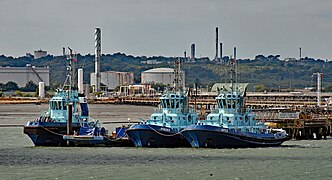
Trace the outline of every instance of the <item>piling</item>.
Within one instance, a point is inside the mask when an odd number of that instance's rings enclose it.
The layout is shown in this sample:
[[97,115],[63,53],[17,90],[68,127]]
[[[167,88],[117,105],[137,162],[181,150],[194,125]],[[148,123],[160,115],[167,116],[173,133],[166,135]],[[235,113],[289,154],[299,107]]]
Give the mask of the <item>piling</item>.
[[73,110],[72,112],[73,106],[73,104],[72,103],[68,103],[67,111],[68,113],[67,128],[67,135],[71,135],[72,133],[72,118]]

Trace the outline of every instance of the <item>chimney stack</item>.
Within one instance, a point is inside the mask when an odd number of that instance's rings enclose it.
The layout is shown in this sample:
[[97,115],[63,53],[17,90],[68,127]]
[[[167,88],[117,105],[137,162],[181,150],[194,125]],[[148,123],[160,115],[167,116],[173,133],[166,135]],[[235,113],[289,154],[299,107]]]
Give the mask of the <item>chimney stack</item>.
[[190,56],[191,61],[195,61],[195,44],[191,44],[191,58]]
[[101,79],[100,72],[100,68],[101,50],[101,29],[99,28],[95,28],[95,92],[100,92],[100,85]]
[[236,47],[234,47],[234,60],[236,60]]
[[216,51],[214,60],[217,61],[218,59],[218,44],[219,46],[218,41],[218,28],[217,26],[215,31],[216,35],[216,41],[215,39],[216,43],[215,41],[216,45]]
[[63,56],[66,56],[65,46],[64,48],[63,46]]
[[220,43],[220,57],[219,57],[221,61],[222,59],[222,55],[223,57],[222,51],[222,47],[223,43]]

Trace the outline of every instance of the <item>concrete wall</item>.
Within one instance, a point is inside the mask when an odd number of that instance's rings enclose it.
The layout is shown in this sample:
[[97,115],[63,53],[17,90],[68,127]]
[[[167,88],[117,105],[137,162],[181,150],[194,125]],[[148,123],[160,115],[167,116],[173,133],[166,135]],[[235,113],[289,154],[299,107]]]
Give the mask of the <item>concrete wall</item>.
[[[26,67],[0,67],[0,83],[6,83],[10,81],[17,83],[19,87],[24,87],[29,81],[33,81],[34,83],[38,85],[38,83],[42,81],[38,78],[40,77],[43,81],[46,86],[49,86],[49,67],[40,67],[28,66]],[[39,74],[37,76],[36,72],[37,73]]]

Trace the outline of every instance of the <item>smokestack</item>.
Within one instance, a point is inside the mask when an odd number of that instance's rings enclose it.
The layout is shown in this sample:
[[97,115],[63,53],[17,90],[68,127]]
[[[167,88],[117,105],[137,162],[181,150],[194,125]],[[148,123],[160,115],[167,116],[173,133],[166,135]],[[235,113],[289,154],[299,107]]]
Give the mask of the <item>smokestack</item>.
[[186,51],[184,51],[184,56],[185,60],[187,56],[186,54]]
[[216,30],[216,43],[215,41],[216,45],[216,51],[214,60],[216,60],[217,62],[218,58],[218,44],[219,46],[218,41],[218,28],[217,26],[215,32]]
[[234,47],[234,60],[236,60],[236,47]]
[[194,61],[195,61],[195,44],[192,44],[191,47],[191,60]]
[[299,57],[301,61],[302,55],[302,48],[300,46],[299,51]]
[[220,43],[220,60],[222,60],[222,47],[223,43]]
[[65,46],[64,48],[63,46],[63,56],[66,56]]
[[100,85],[101,79],[100,72],[100,68],[101,50],[101,29],[99,28],[95,28],[95,92],[100,92]]

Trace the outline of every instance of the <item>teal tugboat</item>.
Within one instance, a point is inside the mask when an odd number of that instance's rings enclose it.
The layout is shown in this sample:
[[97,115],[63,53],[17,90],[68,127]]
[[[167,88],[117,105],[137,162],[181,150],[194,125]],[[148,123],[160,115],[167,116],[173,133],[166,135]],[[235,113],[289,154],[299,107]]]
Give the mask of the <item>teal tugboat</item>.
[[153,113],[148,120],[144,120],[137,124],[131,126],[126,132],[130,140],[134,143],[136,147],[190,147],[190,144],[181,136],[180,132],[186,127],[191,124],[197,123],[197,119],[198,115],[193,109],[189,108],[189,98],[187,93],[183,91],[182,85],[181,66],[180,61],[176,61],[178,66],[175,71],[175,87],[173,91],[166,92],[160,99],[160,104],[158,109],[155,109]]
[[[107,132],[100,124],[98,120],[95,120],[90,117],[87,103],[83,94],[79,94],[77,90],[73,90],[72,86],[74,82],[72,77],[75,72],[73,67],[74,57],[70,48],[70,54],[68,57],[69,64],[67,68],[67,78],[62,89],[58,91],[54,97],[52,97],[49,103],[49,110],[41,114],[40,117],[33,121],[29,121],[24,127],[24,133],[28,135],[36,147],[37,146],[61,146],[69,144],[74,145],[87,145],[106,144],[110,141],[104,138]],[[81,135],[80,139],[75,139],[75,135]]]
[[273,146],[278,146],[288,139],[287,133],[281,129],[270,129],[262,122],[255,120],[255,115],[252,113],[251,108],[244,108],[244,101],[246,89],[246,85],[243,86],[241,91],[238,83],[234,83],[233,78],[235,74],[235,60],[234,58],[231,73],[231,83],[225,83],[225,87],[222,87],[217,98],[216,99],[218,108],[208,115],[206,119],[187,127],[182,132],[183,137],[190,143],[192,147],[228,148],[264,147]]

